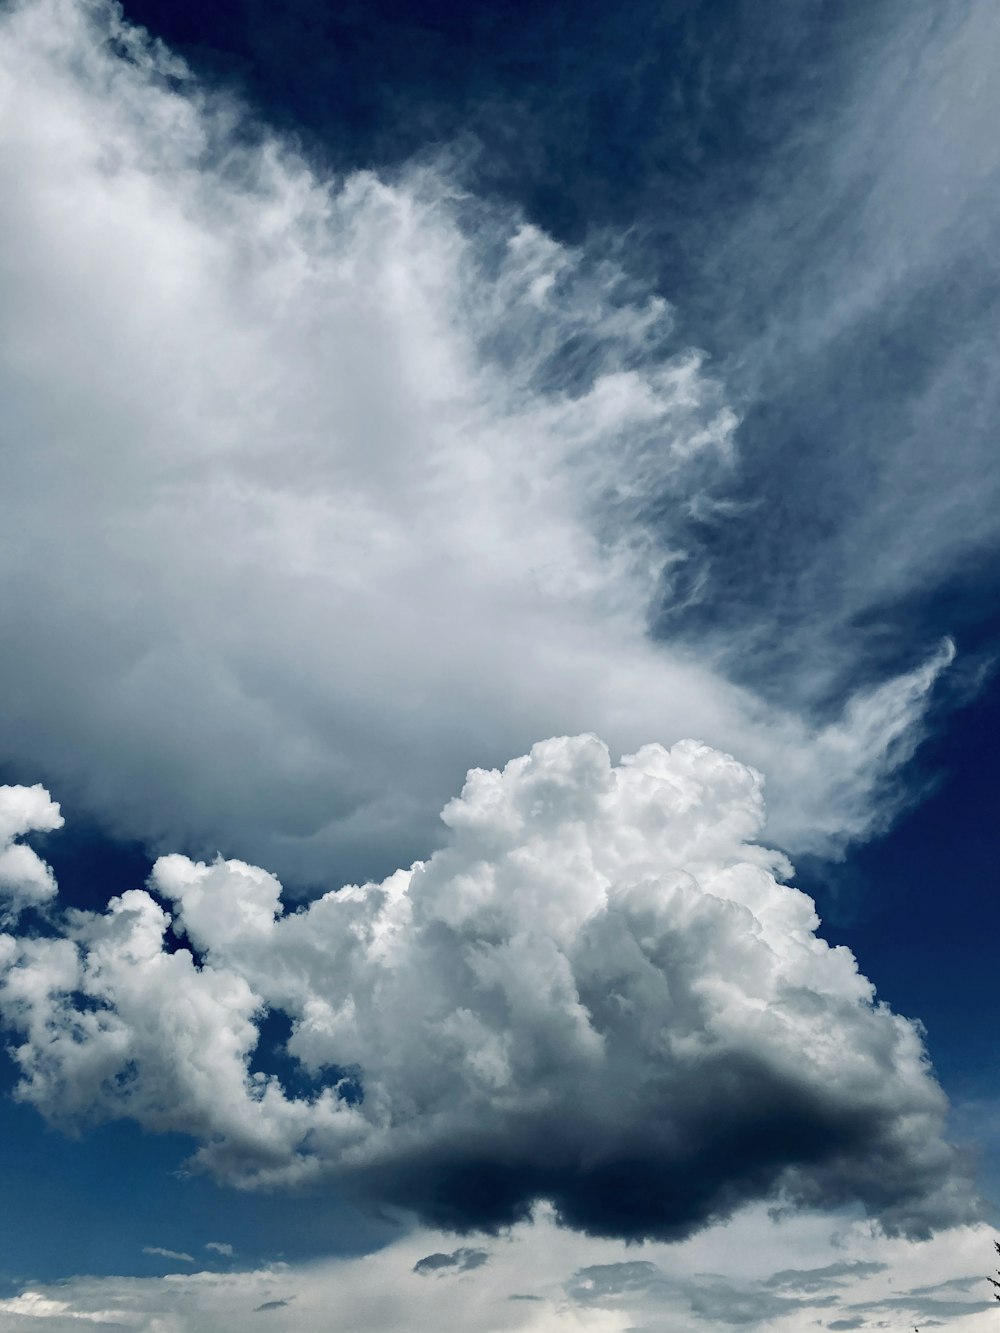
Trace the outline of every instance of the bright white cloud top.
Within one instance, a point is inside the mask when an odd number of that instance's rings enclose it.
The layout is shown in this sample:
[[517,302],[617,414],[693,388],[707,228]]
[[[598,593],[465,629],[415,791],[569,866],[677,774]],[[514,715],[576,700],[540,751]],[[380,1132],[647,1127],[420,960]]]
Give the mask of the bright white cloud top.
[[27,833],[53,831],[62,827],[64,822],[58,805],[40,785],[31,786],[0,786],[0,903],[4,904],[5,916],[0,915],[0,920],[15,918],[24,909],[44,903],[54,897],[57,890],[51,869],[33,849],[19,840]]
[[[183,1131],[201,1140],[195,1161],[228,1182],[252,1188],[325,1180],[457,1230],[500,1227],[525,1217],[536,1200],[550,1200],[565,1225],[598,1234],[677,1238],[762,1196],[821,1206],[860,1203],[889,1230],[916,1234],[969,1217],[969,1189],[942,1133],[945,1099],[929,1071],[918,1027],[877,1002],[849,951],[818,939],[812,900],[783,882],[786,860],[755,842],[764,820],[760,778],[753,770],[702,744],[650,745],[615,765],[599,739],[584,736],[545,741],[500,771],[475,770],[443,815],[449,836],[440,851],[378,884],[344,888],[283,915],[278,880],[242,862],[199,863],[175,854],[157,861],[147,890],[126,891],[103,913],[68,911],[58,938],[4,935],[0,1014],[19,1034],[20,1095],[58,1124],[90,1117],[130,1117],[153,1129]],[[315,1081],[311,1095],[294,1094],[275,1076],[249,1071],[264,1010],[281,1010],[292,1021],[287,1051]],[[189,947],[165,945],[168,925]]]
[[934,677],[949,656],[857,696],[839,721],[766,705],[681,645],[651,641],[647,626],[680,569],[694,596],[705,573],[688,541],[689,520],[725,522],[718,486],[735,464],[734,415],[697,353],[677,342],[670,312],[599,255],[562,248],[512,214],[461,195],[442,170],[328,181],[226,99],[201,90],[177,60],[126,25],[105,0],[38,0],[6,7],[0,20],[0,426],[11,445],[0,502],[4,549],[0,595],[18,631],[4,653],[0,750],[125,835],[210,858],[218,847],[273,867],[291,884],[316,884],[334,858],[344,878],[384,872],[427,848],[440,807],[472,764],[494,765],[553,732],[598,731],[620,752],[694,733],[770,774],[770,838],[790,848],[825,850],[881,822],[885,779],[911,752]]

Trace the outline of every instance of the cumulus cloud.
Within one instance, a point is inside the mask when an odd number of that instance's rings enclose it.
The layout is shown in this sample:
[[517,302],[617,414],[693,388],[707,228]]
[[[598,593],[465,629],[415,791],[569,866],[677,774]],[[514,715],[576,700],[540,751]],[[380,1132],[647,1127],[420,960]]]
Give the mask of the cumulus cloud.
[[113,831],[206,857],[219,847],[274,867],[289,884],[315,884],[334,859],[344,878],[382,874],[426,849],[440,806],[471,764],[496,764],[550,733],[596,729],[620,750],[692,733],[742,756],[771,774],[771,837],[789,846],[827,851],[877,823],[884,780],[912,747],[940,659],[858,698],[838,722],[762,703],[686,650],[648,637],[649,618],[680,565],[695,567],[690,521],[711,511],[736,459],[734,414],[699,353],[677,339],[670,307],[596,252],[560,246],[512,212],[460,193],[444,167],[328,180],[226,98],[199,87],[176,58],[126,24],[107,0],[19,0],[0,15],[0,319],[0,427],[11,446],[0,504],[5,546],[0,595],[18,630],[4,654],[0,750],[100,816]]
[[[57,1123],[126,1115],[151,1128],[186,1132],[201,1140],[194,1162],[245,1188],[329,1181],[362,1197],[402,1206],[439,1226],[494,1231],[527,1216],[537,1200],[550,1200],[562,1224],[598,1235],[679,1238],[759,1197],[827,1206],[859,1202],[889,1230],[917,1234],[970,1215],[968,1186],[941,1134],[946,1101],[929,1070],[918,1027],[877,1002],[849,951],[820,940],[812,900],[782,881],[791,867],[756,841],[765,820],[760,776],[730,757],[696,742],[648,746],[615,765],[597,737],[549,739],[500,770],[471,771],[463,791],[443,812],[448,841],[429,858],[376,883],[333,891],[299,910],[283,912],[280,883],[266,871],[237,861],[196,862],[176,853],[157,860],[148,890],[129,890],[102,912],[68,912],[59,938],[4,936],[0,1013],[19,1036],[19,1095]],[[314,1089],[296,1096],[251,1063],[263,1012],[280,1010],[291,1020],[287,1051]],[[167,925],[188,947],[166,945]]]
[[0,786],[0,920],[15,918],[27,907],[44,904],[56,895],[56,885],[51,869],[33,849],[17,839],[31,832],[48,832],[61,828],[64,822],[58,804],[52,801],[47,791],[40,785],[31,786]]

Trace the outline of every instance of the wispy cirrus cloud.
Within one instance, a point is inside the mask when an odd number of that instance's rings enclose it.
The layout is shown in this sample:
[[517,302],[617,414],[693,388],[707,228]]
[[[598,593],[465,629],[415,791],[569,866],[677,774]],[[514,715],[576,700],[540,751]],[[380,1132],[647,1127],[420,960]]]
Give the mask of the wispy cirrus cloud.
[[[808,39],[797,69],[777,41],[758,55],[784,96],[756,108],[773,136],[729,209],[721,197],[707,244],[700,244],[697,219],[687,220],[689,299],[704,335],[719,354],[733,402],[740,408],[743,469],[732,498],[744,505],[706,535],[713,574],[711,593],[691,618],[704,647],[743,679],[802,699],[836,699],[861,668],[876,674],[911,658],[916,638],[945,629],[995,653],[993,568],[1000,538],[995,440],[997,389],[990,367],[1000,328],[1000,275],[997,268],[1000,158],[991,128],[999,110],[992,72],[1000,47],[1000,21],[993,5],[972,2],[943,10],[932,4],[885,4],[843,14],[829,26],[805,11],[798,30],[784,9],[771,20],[787,39],[800,30]],[[724,189],[722,173],[707,173],[710,189]],[[822,30],[830,46],[808,47]]]
[[459,191],[444,168],[326,179],[225,96],[201,88],[174,57],[123,22],[110,4],[32,0],[7,7],[0,21],[0,98],[5,106],[0,281],[7,322],[0,367],[3,431],[11,446],[2,500],[4,556],[0,594],[19,631],[4,658],[3,759],[50,781],[118,833],[208,856],[219,848],[272,866],[293,883],[316,885],[333,860],[344,878],[384,872],[422,852],[436,835],[436,812],[472,763],[498,764],[542,735],[596,729],[619,751],[691,733],[754,763],[770,776],[771,837],[793,847],[830,851],[885,819],[887,778],[912,749],[932,684],[946,657],[862,693],[832,722],[734,686],[691,641],[653,641],[648,622],[680,568],[699,567],[692,523],[714,509],[736,466],[735,416],[704,358],[677,338],[670,307],[597,250],[562,247],[511,210]]

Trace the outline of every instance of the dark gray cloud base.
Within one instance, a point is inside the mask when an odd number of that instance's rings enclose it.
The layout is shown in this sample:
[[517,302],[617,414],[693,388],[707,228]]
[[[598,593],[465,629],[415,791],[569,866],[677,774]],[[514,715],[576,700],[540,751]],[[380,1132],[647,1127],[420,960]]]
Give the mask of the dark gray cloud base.
[[899,1159],[898,1122],[892,1109],[863,1113],[793,1081],[762,1062],[734,1053],[699,1063],[694,1087],[670,1079],[648,1089],[644,1105],[631,1105],[618,1134],[579,1107],[559,1126],[548,1116],[519,1124],[515,1143],[499,1145],[491,1136],[478,1148],[475,1130],[444,1151],[422,1148],[410,1158],[403,1152],[388,1169],[365,1171],[353,1187],[412,1210],[429,1224],[446,1230],[495,1232],[529,1218],[537,1200],[551,1201],[562,1224],[593,1235],[678,1240],[764,1196],[809,1206],[837,1207],[859,1200],[890,1228],[926,1236],[933,1226],[960,1218],[946,1203],[940,1216],[919,1221],[920,1201],[940,1189],[942,1161],[935,1157],[922,1164]]

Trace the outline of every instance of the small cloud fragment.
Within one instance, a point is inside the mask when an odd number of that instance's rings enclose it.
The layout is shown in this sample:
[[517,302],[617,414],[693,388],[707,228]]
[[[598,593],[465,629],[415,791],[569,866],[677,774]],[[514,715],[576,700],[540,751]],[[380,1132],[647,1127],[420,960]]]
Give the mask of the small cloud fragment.
[[143,1253],[152,1256],[157,1256],[178,1262],[193,1263],[195,1257],[185,1252],[181,1252],[158,1246],[143,1246]]
[[462,1247],[451,1253],[435,1253],[425,1256],[414,1265],[413,1272],[424,1275],[434,1272],[442,1272],[447,1269],[457,1272],[467,1272],[483,1266],[489,1259],[488,1251],[476,1248]]

